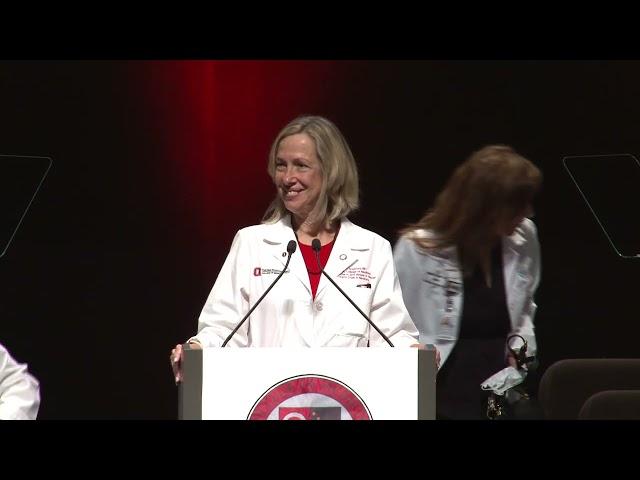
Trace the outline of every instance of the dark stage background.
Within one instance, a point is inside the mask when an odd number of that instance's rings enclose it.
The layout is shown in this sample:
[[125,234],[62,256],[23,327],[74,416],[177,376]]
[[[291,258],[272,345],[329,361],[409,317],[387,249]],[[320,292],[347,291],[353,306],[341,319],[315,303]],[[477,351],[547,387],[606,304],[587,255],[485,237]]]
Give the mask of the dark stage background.
[[[509,143],[543,169],[545,184],[535,207],[543,257],[543,274],[538,296],[537,332],[542,373],[555,360],[573,357],[636,357],[640,326],[636,310],[640,261],[618,259],[562,166],[563,156],[618,153],[640,154],[640,61],[32,61],[0,62],[0,154],[50,156],[54,164],[7,252],[0,260],[0,341],[41,380],[42,400],[40,419],[176,419],[177,396],[168,361],[169,348],[196,332],[197,317],[238,228],[258,222],[274,192],[265,169],[271,140],[286,122],[302,113],[327,115],[343,130],[360,166],[363,207],[351,219],[395,242],[397,229],[421,216],[456,165],[474,150],[489,143]],[[636,222],[638,203],[629,205],[628,222]]]

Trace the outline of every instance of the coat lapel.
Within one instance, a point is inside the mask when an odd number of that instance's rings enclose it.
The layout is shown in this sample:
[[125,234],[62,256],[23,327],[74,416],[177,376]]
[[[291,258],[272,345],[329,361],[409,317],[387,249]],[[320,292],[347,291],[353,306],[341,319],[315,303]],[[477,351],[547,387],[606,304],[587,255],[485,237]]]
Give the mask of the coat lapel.
[[[308,275],[304,261],[299,248],[292,254],[288,269],[289,273],[284,273],[291,279],[287,283],[287,299],[294,302],[298,302],[307,300],[311,303],[311,289]],[[297,240],[291,226],[290,218],[288,215],[265,230],[263,241],[266,246],[271,249],[271,256],[284,268],[287,258],[286,248],[290,240]],[[295,322],[300,335],[304,338],[308,345],[314,345],[314,340],[313,323],[308,321],[306,315],[297,315],[291,320]],[[283,297],[282,302],[286,301]]]
[[[284,267],[287,259],[286,250],[287,245],[290,240],[296,240],[295,235],[292,229],[289,216],[287,216],[271,226],[265,234],[263,241],[266,244],[271,246],[272,252],[272,256]],[[311,290],[308,273],[301,253],[298,247],[291,257],[288,269],[292,275],[296,277],[311,296]]]
[[[341,221],[340,229],[324,270],[336,283],[341,284],[339,275],[349,268],[358,265],[360,253],[368,254],[370,249],[370,245],[359,241],[356,227],[346,218]],[[322,274],[315,297],[319,297],[328,286],[335,288],[326,277]]]

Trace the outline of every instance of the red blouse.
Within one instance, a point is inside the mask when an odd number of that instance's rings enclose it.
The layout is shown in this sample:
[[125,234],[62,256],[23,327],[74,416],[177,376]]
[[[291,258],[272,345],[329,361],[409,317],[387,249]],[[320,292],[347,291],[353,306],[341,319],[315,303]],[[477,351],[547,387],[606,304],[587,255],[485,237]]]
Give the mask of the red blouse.
[[[299,243],[299,248],[304,260],[308,272],[313,298],[314,300],[315,298],[321,275],[321,271],[318,269],[318,265],[315,254],[311,246]],[[322,267],[324,269],[326,265],[335,241],[335,239],[329,243],[322,246],[319,254]]]

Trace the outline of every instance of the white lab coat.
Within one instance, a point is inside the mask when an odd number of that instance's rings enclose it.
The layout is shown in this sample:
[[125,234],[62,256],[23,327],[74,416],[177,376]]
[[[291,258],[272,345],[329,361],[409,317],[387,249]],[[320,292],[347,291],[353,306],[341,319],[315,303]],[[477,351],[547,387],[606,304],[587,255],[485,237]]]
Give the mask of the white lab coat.
[[[321,277],[314,301],[312,296],[308,273],[301,253],[297,247],[285,273],[230,341],[227,346],[272,347],[359,347],[388,345],[361,315],[325,277]],[[198,334],[191,338],[200,342],[204,347],[219,346],[279,274],[286,262],[286,247],[290,240],[296,239],[288,216],[276,223],[251,226],[237,232],[227,257],[199,318]],[[380,236],[343,219],[326,267],[325,271],[390,339],[394,346],[407,346],[417,343],[418,333],[404,305],[389,242]]]
[[[463,280],[455,247],[444,248],[429,254],[419,252],[414,241],[404,236],[399,239],[394,248],[394,258],[400,281],[404,300],[412,318],[420,333],[420,343],[434,344],[440,352],[441,358],[440,368],[444,365],[458,339],[463,301]],[[511,236],[503,238],[503,268],[507,305],[511,322],[511,334],[519,334],[527,341],[527,355],[536,355],[536,344],[533,320],[537,306],[534,301],[534,295],[540,280],[540,250],[535,225],[530,219],[524,219]],[[418,230],[411,233],[428,239],[434,233],[424,230]],[[447,294],[452,296],[449,308],[447,308]]]
[[39,383],[32,375],[28,373],[26,364],[18,363],[2,345],[0,345],[0,420],[35,420],[37,416],[40,403],[40,398]]

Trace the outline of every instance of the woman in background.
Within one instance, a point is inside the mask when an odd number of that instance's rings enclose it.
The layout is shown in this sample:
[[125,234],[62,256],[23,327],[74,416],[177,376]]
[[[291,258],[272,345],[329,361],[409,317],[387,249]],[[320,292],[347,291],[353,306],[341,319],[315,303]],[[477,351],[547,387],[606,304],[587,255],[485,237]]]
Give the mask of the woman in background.
[[516,366],[516,360],[507,350],[506,339],[510,334],[519,334],[527,343],[527,355],[534,355],[536,348],[533,320],[536,307],[534,296],[540,277],[540,254],[535,224],[527,217],[532,215],[532,201],[541,184],[542,176],[538,168],[508,146],[495,145],[482,148],[457,168],[437,198],[434,206],[417,222],[404,229],[394,249],[394,256],[405,304],[419,331],[421,344],[434,344],[442,357],[437,379],[437,419],[486,419],[486,393],[479,387],[482,382],[508,365]]

